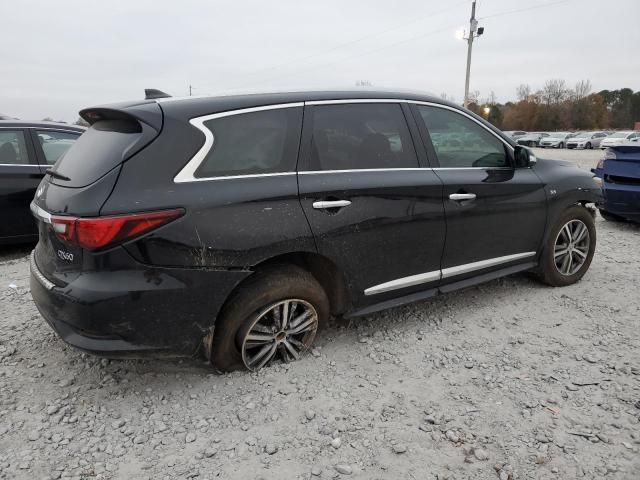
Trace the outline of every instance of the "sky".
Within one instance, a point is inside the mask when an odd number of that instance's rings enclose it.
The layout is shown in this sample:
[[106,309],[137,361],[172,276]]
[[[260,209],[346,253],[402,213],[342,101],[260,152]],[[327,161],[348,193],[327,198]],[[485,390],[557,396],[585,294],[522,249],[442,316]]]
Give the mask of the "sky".
[[[194,95],[212,95],[220,92],[328,88],[355,88],[356,82],[364,81],[379,89],[400,88],[444,94],[458,102],[463,102],[467,44],[455,34],[468,26],[472,0],[183,0],[177,1],[125,0],[92,1],[82,0],[23,0],[1,2],[0,11],[3,20],[0,32],[0,113],[24,119],[50,118],[72,122],[78,118],[77,112],[84,107],[144,97],[144,88],[157,88],[176,96],[187,95],[192,84]],[[515,98],[516,86],[527,82],[535,91],[551,78],[564,79],[570,87],[583,78],[590,80],[595,91],[627,87],[640,91],[640,0],[478,0],[477,15],[486,32],[474,42],[470,91],[479,91],[481,101],[493,91],[501,103]]]

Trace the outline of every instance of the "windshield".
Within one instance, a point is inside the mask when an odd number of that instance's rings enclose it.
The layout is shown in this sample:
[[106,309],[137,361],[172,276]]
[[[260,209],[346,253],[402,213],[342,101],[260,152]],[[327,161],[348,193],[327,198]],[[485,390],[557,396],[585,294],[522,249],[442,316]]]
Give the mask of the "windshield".
[[612,134],[608,137],[613,138],[623,138],[627,137],[630,133],[631,132],[617,132]]
[[548,134],[550,135],[548,136],[559,138],[563,138],[567,136],[569,134],[566,132],[553,132]]

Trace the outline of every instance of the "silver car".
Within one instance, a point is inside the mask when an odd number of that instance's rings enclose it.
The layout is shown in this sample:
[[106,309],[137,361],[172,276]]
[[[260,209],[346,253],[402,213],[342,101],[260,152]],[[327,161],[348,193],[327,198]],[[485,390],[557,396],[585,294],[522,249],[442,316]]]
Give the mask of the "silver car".
[[539,146],[543,148],[565,148],[568,140],[573,137],[574,134],[569,132],[550,132],[549,136],[542,138],[539,142]]
[[514,140],[516,140],[521,137],[527,134],[527,132],[523,131],[519,131],[515,130],[517,131],[503,131],[504,134],[508,136]]
[[566,145],[568,149],[572,149],[576,148],[581,149],[587,149],[598,148],[605,137],[607,137],[607,133],[600,131],[593,131],[589,132],[580,132],[577,136],[573,137],[568,140]]
[[605,138],[601,143],[599,147],[603,149],[605,148],[619,145],[628,141],[633,141],[635,138],[640,137],[640,131],[618,131],[620,132],[615,132]]

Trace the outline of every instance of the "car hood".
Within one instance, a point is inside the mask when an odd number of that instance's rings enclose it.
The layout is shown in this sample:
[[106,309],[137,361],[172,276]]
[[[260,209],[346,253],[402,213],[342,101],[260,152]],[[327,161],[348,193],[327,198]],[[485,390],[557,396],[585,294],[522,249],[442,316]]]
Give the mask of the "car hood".
[[573,137],[568,140],[568,141],[583,142],[591,139],[588,137]]

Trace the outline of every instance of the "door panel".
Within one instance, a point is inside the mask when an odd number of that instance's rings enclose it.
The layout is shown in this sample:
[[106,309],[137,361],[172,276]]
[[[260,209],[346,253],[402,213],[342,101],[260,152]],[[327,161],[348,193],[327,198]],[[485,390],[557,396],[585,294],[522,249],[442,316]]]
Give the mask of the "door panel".
[[[546,198],[542,183],[532,169],[465,169],[435,170],[444,185],[443,195],[447,225],[447,237],[442,262],[443,269],[494,258],[529,252],[538,252],[546,221]],[[449,196],[461,192],[476,194],[475,200],[450,201]],[[456,276],[455,281],[478,273],[476,270]],[[523,262],[532,261],[533,256],[518,259]],[[499,264],[492,266],[498,268],[505,265]]]
[[0,238],[7,239],[13,237],[17,240],[23,237],[37,234],[36,222],[30,211],[30,204],[35,194],[36,189],[42,178],[43,173],[35,161],[33,146],[27,130],[19,129],[0,129],[0,210],[3,216],[3,220],[0,224]]
[[542,240],[546,223],[546,196],[542,182],[531,168],[514,168],[510,147],[499,136],[470,115],[448,106],[426,105],[414,105],[412,109],[430,157],[436,165],[434,171],[443,183],[443,197],[447,229],[447,236],[442,261],[443,283],[460,280],[488,271],[514,264],[534,261]]
[[422,144],[416,144],[412,120],[407,124],[405,111],[396,103],[370,103],[325,105],[305,108],[301,159],[298,178],[301,203],[313,233],[319,253],[331,259],[343,272],[355,307],[368,305],[438,285],[445,231],[441,181],[431,169],[421,167],[417,158],[423,158]]
[[[439,272],[445,233],[442,199],[442,183],[432,171],[427,169],[412,170],[317,173],[310,174],[302,172],[298,175],[301,202],[313,232],[319,252],[332,260],[343,270],[354,302],[361,305],[372,303],[403,294],[437,285],[439,277],[411,286],[365,295],[365,290],[401,278],[429,272]],[[321,199],[351,201],[350,205],[334,210],[313,209],[313,203]]]

